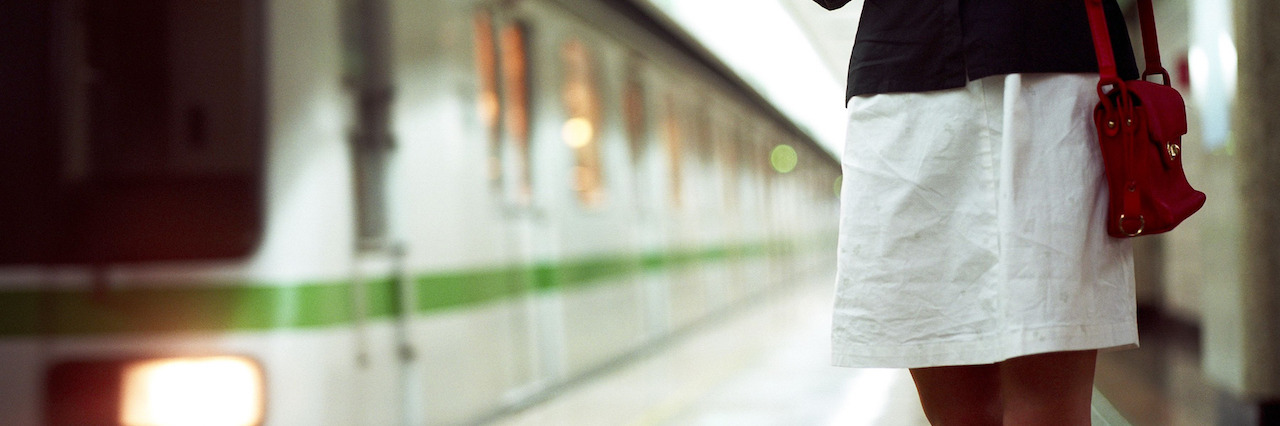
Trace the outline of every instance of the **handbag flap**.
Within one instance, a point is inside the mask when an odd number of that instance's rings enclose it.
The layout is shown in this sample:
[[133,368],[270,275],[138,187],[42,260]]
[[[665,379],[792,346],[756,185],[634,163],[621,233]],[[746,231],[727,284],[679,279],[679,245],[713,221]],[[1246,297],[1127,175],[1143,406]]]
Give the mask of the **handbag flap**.
[[1176,140],[1188,132],[1186,109],[1184,99],[1176,90],[1171,87],[1146,81],[1139,80],[1126,82],[1128,89],[1147,116],[1150,135],[1153,140],[1165,142]]

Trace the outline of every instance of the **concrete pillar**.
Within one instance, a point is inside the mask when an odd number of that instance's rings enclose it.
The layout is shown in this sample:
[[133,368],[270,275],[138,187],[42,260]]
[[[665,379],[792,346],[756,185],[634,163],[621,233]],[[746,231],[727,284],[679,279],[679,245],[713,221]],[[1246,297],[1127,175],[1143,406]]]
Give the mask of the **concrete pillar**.
[[[1237,177],[1238,217],[1240,223],[1238,301],[1238,313],[1208,312],[1211,317],[1234,316],[1239,322],[1236,326],[1241,333],[1235,347],[1219,348],[1207,347],[1206,369],[1221,383],[1226,383],[1236,398],[1256,408],[1247,423],[1276,424],[1280,419],[1277,409],[1280,398],[1280,103],[1280,24],[1280,2],[1273,0],[1235,0],[1236,48],[1238,52],[1238,89],[1233,121],[1235,151],[1233,168]],[[1211,352],[1231,354],[1239,368],[1215,368]]]
[[1239,94],[1235,118],[1238,148],[1237,158],[1241,189],[1242,237],[1242,278],[1248,294],[1244,308],[1249,317],[1246,322],[1248,355],[1246,359],[1252,373],[1249,387],[1260,395],[1280,399],[1280,104],[1280,29],[1276,21],[1280,16],[1280,3],[1273,0],[1238,0],[1236,10],[1239,63]]

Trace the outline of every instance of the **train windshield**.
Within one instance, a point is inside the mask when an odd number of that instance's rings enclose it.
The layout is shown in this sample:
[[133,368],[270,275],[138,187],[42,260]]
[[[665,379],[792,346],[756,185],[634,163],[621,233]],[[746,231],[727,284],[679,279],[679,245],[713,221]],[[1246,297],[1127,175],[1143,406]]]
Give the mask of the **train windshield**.
[[0,264],[136,262],[162,260],[230,258],[246,255],[256,244],[261,226],[263,156],[260,1],[252,0],[5,0],[0,7],[6,25],[0,25],[0,94]]

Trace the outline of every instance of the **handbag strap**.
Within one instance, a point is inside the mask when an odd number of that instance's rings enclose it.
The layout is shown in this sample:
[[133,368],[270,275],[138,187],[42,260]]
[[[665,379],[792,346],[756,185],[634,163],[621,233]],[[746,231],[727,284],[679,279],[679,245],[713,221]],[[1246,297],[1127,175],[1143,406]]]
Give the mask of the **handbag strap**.
[[[1103,80],[1119,80],[1116,63],[1102,0],[1085,0],[1092,34],[1099,67],[1099,73]],[[1140,18],[1143,49],[1145,58],[1145,68],[1141,78],[1159,74],[1163,77],[1163,84],[1170,85],[1170,80],[1167,70],[1162,66],[1152,0],[1137,0]]]
[[[1100,78],[1097,90],[1101,100],[1100,107],[1106,110],[1118,109],[1119,115],[1103,114],[1116,121],[1109,124],[1108,128],[1098,130],[1112,134],[1120,133],[1126,146],[1120,163],[1132,165],[1134,131],[1133,124],[1134,105],[1124,81],[1119,77],[1102,0],[1086,0],[1088,14],[1098,62]],[[1121,197],[1121,214],[1118,220],[1121,231],[1131,236],[1140,235],[1145,227],[1145,219],[1142,215],[1136,181],[1129,166],[1121,170],[1122,188],[1115,188],[1124,191]],[[1171,83],[1167,72],[1161,64],[1152,5],[1152,0],[1138,0],[1146,65],[1142,78],[1159,73],[1164,78],[1163,84],[1167,86]],[[1129,232],[1128,221],[1137,221],[1136,231]],[[1113,92],[1119,93],[1113,102],[1107,94]]]
[[1144,52],[1146,64],[1142,77],[1144,79],[1148,76],[1158,73],[1162,75],[1164,80],[1164,85],[1170,85],[1168,73],[1166,69],[1162,66],[1153,7],[1152,0],[1139,0],[1138,3]]

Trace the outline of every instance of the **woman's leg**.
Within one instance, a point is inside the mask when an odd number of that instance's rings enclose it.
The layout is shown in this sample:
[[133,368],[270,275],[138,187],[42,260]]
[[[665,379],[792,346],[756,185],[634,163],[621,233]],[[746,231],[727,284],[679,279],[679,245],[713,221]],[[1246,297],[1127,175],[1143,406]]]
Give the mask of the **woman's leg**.
[[999,387],[1003,402],[1004,426],[1038,425],[1089,426],[1091,419],[1091,399],[1097,350],[1048,353],[1015,358],[999,363]]
[[1090,425],[1092,389],[1097,350],[1060,352],[1025,356],[990,365],[954,366],[910,369],[926,416],[933,426],[971,425],[998,425],[1013,426],[1038,425],[1086,426]]
[[910,369],[911,374],[916,385],[925,414],[930,423],[935,426],[980,426],[1001,425],[1002,419],[1000,369],[996,364],[989,365],[953,366]]

